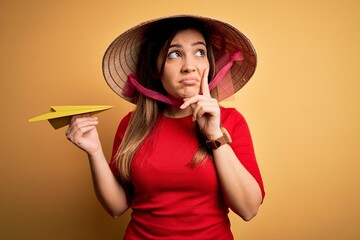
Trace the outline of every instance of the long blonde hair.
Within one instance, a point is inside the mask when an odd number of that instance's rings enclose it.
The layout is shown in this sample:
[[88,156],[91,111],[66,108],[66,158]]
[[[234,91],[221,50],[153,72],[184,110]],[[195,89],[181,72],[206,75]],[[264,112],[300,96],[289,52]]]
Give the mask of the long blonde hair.
[[135,154],[144,140],[149,134],[153,129],[159,115],[159,110],[157,106],[158,103],[154,100],[141,95],[138,99],[137,106],[135,110],[132,114],[126,131],[116,155],[116,163],[121,177],[124,182],[130,182],[130,168],[131,162]]
[[[142,47],[139,55],[137,67],[137,75],[139,83],[143,86],[150,89],[166,94],[159,79],[163,71],[165,63],[165,57],[171,42],[177,32],[191,28],[200,31],[203,35],[207,44],[207,54],[210,66],[209,79],[214,75],[214,68],[215,62],[210,40],[210,33],[204,24],[196,20],[187,21],[175,24],[170,22],[160,23],[147,30],[143,36]],[[130,120],[119,148],[115,157],[118,170],[123,183],[131,183],[130,168],[132,160],[144,140],[152,134],[155,130],[154,128],[159,117],[163,112],[165,105],[162,103],[138,93],[136,99],[136,107],[130,118]],[[205,145],[205,141],[197,124],[194,124],[194,130],[197,134],[199,142],[199,147],[192,160],[189,166],[194,167],[204,162],[206,155],[209,153]],[[156,62],[161,53],[163,57],[163,60],[160,71],[157,67]]]

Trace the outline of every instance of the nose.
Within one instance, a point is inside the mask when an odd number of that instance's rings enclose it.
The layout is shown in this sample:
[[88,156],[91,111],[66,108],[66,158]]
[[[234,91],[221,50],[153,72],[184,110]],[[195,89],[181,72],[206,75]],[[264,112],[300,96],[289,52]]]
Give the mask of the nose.
[[186,73],[190,73],[195,71],[196,69],[196,67],[194,61],[191,57],[187,57],[182,61],[184,61],[181,69],[181,72]]

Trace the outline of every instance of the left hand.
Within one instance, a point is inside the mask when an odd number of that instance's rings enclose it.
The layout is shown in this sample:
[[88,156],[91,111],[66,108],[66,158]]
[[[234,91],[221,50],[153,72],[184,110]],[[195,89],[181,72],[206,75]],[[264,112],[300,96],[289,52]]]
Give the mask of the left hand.
[[217,99],[211,97],[208,82],[208,76],[209,70],[207,67],[204,71],[201,81],[201,93],[192,97],[184,99],[184,103],[179,108],[184,109],[190,106],[193,110],[193,121],[197,121],[199,125],[201,131],[208,140],[213,140],[223,135],[220,128],[220,108]]

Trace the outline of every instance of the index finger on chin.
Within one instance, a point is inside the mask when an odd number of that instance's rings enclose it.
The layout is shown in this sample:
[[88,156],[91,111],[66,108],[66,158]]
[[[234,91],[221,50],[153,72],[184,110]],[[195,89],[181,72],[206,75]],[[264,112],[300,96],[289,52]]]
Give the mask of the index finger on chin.
[[201,84],[201,89],[202,95],[209,97],[211,96],[209,88],[208,80],[209,68],[206,68],[203,73]]

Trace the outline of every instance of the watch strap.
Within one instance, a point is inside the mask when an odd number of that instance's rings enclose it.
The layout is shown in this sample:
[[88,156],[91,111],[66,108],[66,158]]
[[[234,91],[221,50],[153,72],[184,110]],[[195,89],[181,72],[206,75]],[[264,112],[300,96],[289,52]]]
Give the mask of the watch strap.
[[216,139],[211,141],[212,140],[207,140],[206,143],[207,147],[211,149],[216,149],[225,144],[230,144],[231,142],[231,138],[229,134],[226,129],[222,127],[221,130],[223,132],[223,136],[220,137]]

